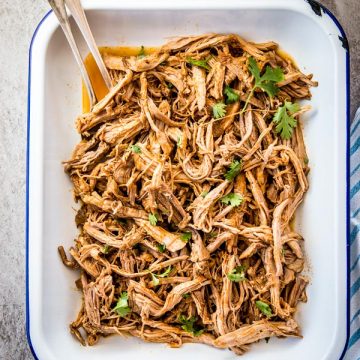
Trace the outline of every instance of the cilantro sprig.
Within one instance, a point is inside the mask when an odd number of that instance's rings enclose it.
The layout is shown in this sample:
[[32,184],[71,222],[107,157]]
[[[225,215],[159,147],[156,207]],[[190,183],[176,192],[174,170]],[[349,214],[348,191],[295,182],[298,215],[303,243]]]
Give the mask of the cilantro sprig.
[[228,279],[234,282],[238,282],[242,281],[246,279],[245,274],[245,267],[240,265],[230,271],[231,272],[227,274]]
[[270,306],[266,303],[262,301],[259,300],[255,302],[256,307],[266,316],[269,318],[273,316],[273,314]]
[[276,112],[273,118],[274,123],[276,124],[275,131],[280,134],[281,138],[287,140],[291,138],[293,131],[297,124],[296,119],[292,115],[301,109],[300,108],[299,104],[285,101],[284,105],[279,107]]
[[199,329],[199,328],[195,326],[196,320],[197,322],[197,317],[191,316],[193,317],[188,318],[187,319],[185,315],[180,315],[178,319],[178,321],[182,324],[181,328],[187,332],[191,334],[196,337],[201,335],[204,331],[204,329]]
[[118,300],[116,305],[113,310],[121,317],[124,317],[130,313],[131,311],[130,307],[128,305],[128,293],[126,292],[122,292],[120,297]]
[[228,205],[230,205],[234,207],[241,205],[243,201],[243,197],[239,194],[234,193],[230,193],[220,198],[220,200],[223,204]]
[[273,69],[270,65],[266,66],[265,72],[262,76],[260,73],[260,70],[256,61],[253,57],[249,57],[248,69],[254,77],[255,81],[253,88],[251,89],[241,113],[245,111],[250,100],[253,95],[256,88],[259,88],[267,93],[270,97],[274,97],[278,93],[279,89],[276,85],[276,83],[284,79],[284,74],[281,68],[277,67]]
[[235,160],[230,164],[229,169],[226,173],[225,175],[225,179],[229,181],[233,181],[235,177],[239,174],[242,168],[242,161],[240,160]]

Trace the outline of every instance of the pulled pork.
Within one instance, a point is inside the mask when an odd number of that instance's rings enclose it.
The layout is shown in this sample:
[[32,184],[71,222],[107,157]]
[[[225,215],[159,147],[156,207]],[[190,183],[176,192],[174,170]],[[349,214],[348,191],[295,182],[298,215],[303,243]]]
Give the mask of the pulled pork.
[[[74,187],[74,197],[81,205],[75,220],[81,232],[70,250],[70,260],[61,246],[58,250],[65,265],[81,273],[77,285],[83,296],[83,304],[77,318],[70,326],[71,333],[83,344],[93,345],[103,336],[110,334],[132,335],[150,342],[164,342],[176,348],[187,342],[203,343],[220,348],[229,348],[237,354],[245,353],[250,344],[269,337],[302,336],[294,317],[298,302],[306,300],[307,279],[302,273],[304,265],[303,239],[291,226],[293,217],[308,188],[307,175],[309,169],[299,116],[306,106],[291,114],[298,121],[290,137],[285,139],[279,134],[273,119],[277,109],[287,103],[310,98],[310,86],[317,86],[310,75],[303,75],[291,61],[280,56],[274,42],[258,44],[248,42],[236,35],[205,34],[174,39],[150,55],[123,57],[103,54],[115,87],[91,111],[78,117],[76,125],[82,139],[76,147],[70,160],[63,163]],[[261,87],[254,88],[255,78],[249,68],[250,59],[256,62],[260,75],[269,69],[281,68],[283,80],[271,85],[278,91],[272,97]],[[226,111],[220,115],[214,111],[219,103]],[[230,87],[233,100],[225,98]]]

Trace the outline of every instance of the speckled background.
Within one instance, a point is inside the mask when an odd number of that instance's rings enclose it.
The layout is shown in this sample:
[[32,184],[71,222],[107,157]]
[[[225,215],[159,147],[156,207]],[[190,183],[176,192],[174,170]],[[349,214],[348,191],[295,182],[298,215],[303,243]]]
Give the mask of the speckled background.
[[[45,0],[0,0],[0,143],[0,294],[0,360],[33,359],[27,344],[25,332],[25,182],[26,115],[27,107],[27,75],[28,49],[31,37],[36,26],[49,8]],[[321,3],[328,7],[337,17],[343,26],[347,34],[350,46],[351,58],[351,111],[352,117],[360,103],[360,0],[322,0]]]

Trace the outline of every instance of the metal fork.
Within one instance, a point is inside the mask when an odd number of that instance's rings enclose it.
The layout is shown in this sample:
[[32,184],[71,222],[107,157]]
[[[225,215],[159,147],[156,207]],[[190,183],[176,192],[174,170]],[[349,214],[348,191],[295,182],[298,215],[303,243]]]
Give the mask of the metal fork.
[[81,75],[85,84],[89,96],[90,104],[91,109],[97,100],[90,79],[76,43],[71,28],[66,7],[67,6],[79,28],[96,62],[106,85],[110,89],[112,86],[112,82],[101,56],[87,21],[86,16],[81,4],[80,0],[48,0],[49,3],[59,21],[61,27],[68,41],[80,70]]

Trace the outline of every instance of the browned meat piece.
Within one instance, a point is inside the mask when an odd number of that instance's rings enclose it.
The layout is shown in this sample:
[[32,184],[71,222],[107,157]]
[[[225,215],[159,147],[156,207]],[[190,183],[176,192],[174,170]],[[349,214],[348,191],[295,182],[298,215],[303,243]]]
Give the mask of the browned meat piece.
[[156,241],[161,244],[165,246],[167,250],[174,252],[180,250],[186,246],[186,242],[181,240],[181,235],[172,233],[159,226],[155,226],[151,225],[149,221],[140,220],[136,220],[137,224],[150,236]]
[[198,110],[200,111],[204,108],[206,99],[206,75],[205,70],[199,67],[195,66],[192,71],[193,73],[193,83],[195,90],[197,101]]
[[289,203],[289,199],[287,199],[284,201],[274,209],[272,228],[273,232],[274,250],[274,257],[276,269],[276,276],[283,276],[282,261],[281,262],[283,247],[281,235],[282,231],[281,230],[281,217],[283,212],[285,208]]
[[252,192],[254,199],[255,203],[259,210],[259,216],[261,225],[267,225],[269,221],[269,213],[268,206],[265,199],[260,187],[253,175],[251,171],[247,171],[246,176],[250,184],[250,188]]
[[135,72],[140,72],[152,70],[165,61],[170,55],[165,53],[163,54],[155,54],[149,55],[145,57],[130,57],[127,59],[121,57],[105,54],[104,55],[104,61],[106,66],[110,69],[125,71],[129,69]]
[[192,205],[193,210],[193,219],[194,227],[199,230],[206,232],[210,232],[212,228],[212,224],[211,219],[208,215],[212,205],[223,195],[225,189],[228,185],[228,181],[224,181],[211,191],[204,197],[201,196],[197,197]]
[[145,128],[143,123],[139,117],[132,117],[134,118],[123,119],[120,123],[116,123],[108,125],[101,129],[99,136],[101,140],[109,144],[113,145],[129,141],[142,131]]
[[308,283],[308,280],[301,276],[298,276],[289,294],[287,301],[291,307],[295,307],[300,300],[303,294]]
[[239,346],[252,343],[257,341],[263,339],[274,336],[299,336],[299,330],[297,325],[295,321],[293,320],[286,322],[277,322],[271,321],[263,320],[254,323],[250,325],[243,325],[238,329],[234,331],[221,336],[217,338],[214,342],[214,346],[225,348],[231,346]]
[[132,218],[147,219],[148,217],[147,213],[141,210],[134,208],[123,206],[120,201],[115,201],[105,200],[97,195],[95,192],[91,195],[86,195],[82,196],[82,201],[86,204],[93,205],[99,208],[105,212],[112,214],[116,217],[123,218]]
[[183,295],[197,290],[210,283],[210,281],[200,275],[193,280],[180,284],[176,286],[168,293],[164,306],[160,310],[156,311],[152,314],[155,317],[159,317],[163,315],[167,312],[171,310],[183,299]]
[[64,163],[65,172],[66,171],[70,173],[79,169],[84,172],[91,170],[103,159],[105,155],[109,152],[110,148],[105,142],[101,142],[96,150],[91,150],[83,154],[65,162]]
[[122,250],[126,249],[130,249],[138,243],[142,241],[144,234],[141,229],[133,229],[128,233],[121,237],[120,238],[110,234],[107,234],[104,228],[103,224],[91,223],[85,223],[83,227],[84,231],[89,235],[97,240],[102,243]]
[[93,113],[95,114],[99,114],[109,103],[118,92],[132,80],[133,74],[131,70],[127,70],[125,76],[112,88],[108,94],[93,107],[92,112]]

